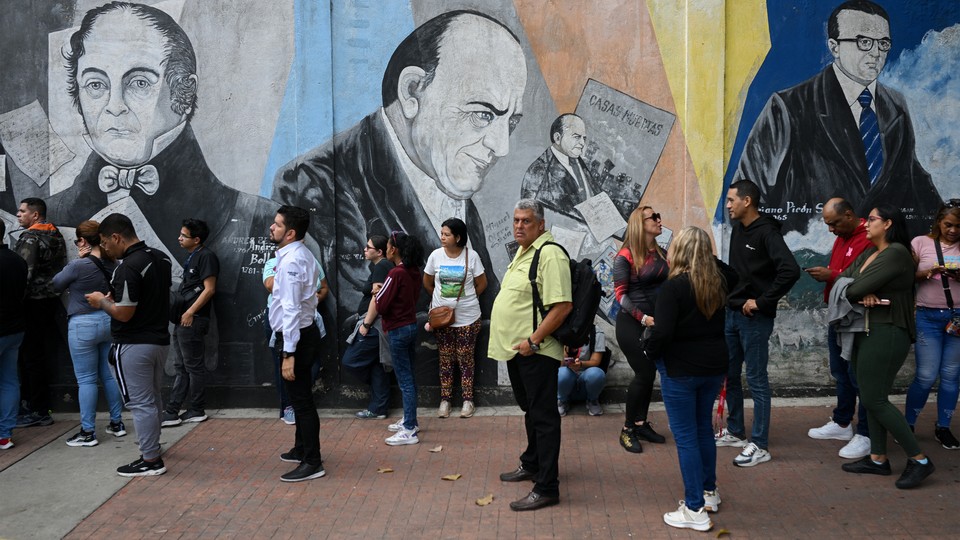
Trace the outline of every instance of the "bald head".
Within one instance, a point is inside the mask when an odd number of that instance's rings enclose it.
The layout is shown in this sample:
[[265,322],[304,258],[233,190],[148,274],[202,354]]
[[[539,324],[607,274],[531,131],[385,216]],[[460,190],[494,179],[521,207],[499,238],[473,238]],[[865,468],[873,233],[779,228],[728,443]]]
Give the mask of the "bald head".
[[822,217],[830,232],[841,237],[846,238],[853,234],[860,222],[851,204],[843,198],[837,197],[829,200],[825,203],[822,212]]

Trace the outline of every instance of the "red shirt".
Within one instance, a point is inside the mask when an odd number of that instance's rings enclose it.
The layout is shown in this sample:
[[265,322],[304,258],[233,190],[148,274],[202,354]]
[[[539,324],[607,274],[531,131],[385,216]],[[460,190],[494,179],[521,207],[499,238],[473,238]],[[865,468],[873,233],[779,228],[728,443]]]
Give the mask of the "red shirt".
[[824,301],[828,302],[831,289],[836,278],[868,247],[873,244],[866,237],[866,220],[860,217],[860,222],[851,235],[847,237],[837,236],[832,251],[830,261],[828,267],[831,271],[831,276],[826,283],[824,293]]
[[375,297],[376,306],[379,314],[382,318],[383,329],[387,331],[407,325],[416,323],[416,306],[420,293],[422,280],[419,268],[409,268],[401,263],[389,271],[383,286]]

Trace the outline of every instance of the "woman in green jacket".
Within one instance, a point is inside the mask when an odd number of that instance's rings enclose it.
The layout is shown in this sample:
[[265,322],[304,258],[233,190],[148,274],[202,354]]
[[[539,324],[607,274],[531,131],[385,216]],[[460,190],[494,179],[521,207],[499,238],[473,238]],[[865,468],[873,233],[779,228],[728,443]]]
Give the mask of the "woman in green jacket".
[[911,255],[904,217],[894,205],[884,204],[872,209],[867,219],[867,237],[875,246],[866,250],[841,276],[854,278],[845,293],[851,302],[859,302],[866,306],[866,331],[855,335],[853,364],[859,385],[860,398],[867,411],[870,428],[871,454],[859,460],[842,466],[845,472],[885,475],[892,475],[886,449],[887,432],[891,432],[908,456],[907,465],[895,485],[902,489],[915,487],[935,470],[931,459],[923,454],[913,433],[900,410],[887,399],[897,374],[905,361],[910,345],[915,339],[914,302],[914,281],[915,263]]

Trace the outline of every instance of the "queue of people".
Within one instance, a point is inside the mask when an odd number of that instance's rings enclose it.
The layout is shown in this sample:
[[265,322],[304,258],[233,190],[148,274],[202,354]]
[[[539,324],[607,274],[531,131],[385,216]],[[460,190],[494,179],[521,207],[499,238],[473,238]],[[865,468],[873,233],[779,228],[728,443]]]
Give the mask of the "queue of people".
[[[674,527],[708,531],[721,502],[716,477],[717,447],[739,447],[733,466],[752,467],[770,461],[770,397],[766,353],[779,303],[801,273],[780,233],[778,224],[759,209],[760,191],[754,183],[744,179],[731,185],[726,203],[733,224],[729,266],[715,257],[709,234],[693,226],[680,230],[666,252],[655,242],[662,231],[662,217],[649,206],[640,206],[630,215],[623,245],[613,265],[619,311],[616,337],[635,375],[630,384],[619,444],[630,453],[642,453],[641,441],[664,443],[646,417],[657,372],[682,475],[685,495],[677,510],[664,514],[664,522]],[[86,221],[77,226],[77,258],[46,279],[36,253],[51,257],[59,232],[43,220],[43,201],[27,199],[21,207],[27,232],[25,258],[2,246],[0,260],[5,277],[0,288],[0,449],[12,447],[11,432],[19,416],[43,423],[42,411],[21,411],[16,361],[29,326],[30,287],[68,292],[68,341],[79,388],[81,429],[66,442],[71,446],[97,446],[95,423],[98,380],[103,384],[109,408],[108,435],[125,436],[120,403],[131,409],[142,456],[117,470],[123,476],[156,476],[166,471],[159,449],[160,427],[205,420],[203,346],[218,269],[216,255],[203,248],[209,231],[201,220],[184,220],[179,241],[187,253],[183,281],[170,300],[171,260],[139,239],[128,217],[113,213],[101,223]],[[949,425],[957,403],[960,354],[954,300],[960,293],[960,200],[952,199],[940,206],[929,235],[908,239],[903,213],[893,205],[880,204],[861,220],[845,200],[836,197],[824,203],[823,220],[836,239],[828,266],[804,269],[812,278],[825,283],[831,373],[837,381],[837,406],[828,424],[808,431],[811,438],[847,440],[839,456],[856,460],[842,465],[846,473],[892,475],[886,442],[889,431],[908,457],[895,487],[918,487],[936,468],[917,440],[914,427],[935,382],[939,380],[934,436],[945,449],[960,449]],[[486,287],[486,270],[467,244],[465,222],[451,217],[440,228],[441,247],[425,258],[421,240],[402,231],[369,236],[363,253],[371,268],[343,361],[345,370],[371,386],[371,401],[358,420],[387,418],[391,370],[395,373],[403,404],[403,417],[388,426],[387,446],[419,444],[418,393],[415,374],[418,301],[424,289],[432,308],[452,311],[423,326],[436,337],[440,356],[440,419],[451,416],[455,370],[460,371],[461,419],[474,416],[474,353],[481,324],[478,297]],[[603,414],[599,401],[610,355],[601,328],[592,329],[589,343],[567,348],[553,335],[573,308],[569,259],[553,242],[540,202],[523,198],[514,207],[513,234],[519,248],[506,272],[490,318],[489,357],[505,364],[514,396],[523,413],[527,442],[516,469],[499,475],[502,482],[534,481],[531,493],[509,506],[518,512],[558,505],[561,420],[574,399],[585,399],[590,416]],[[270,292],[266,319],[277,359],[281,417],[296,425],[293,447],[279,458],[298,465],[280,480],[298,482],[324,476],[313,387],[317,354],[324,330],[317,308],[329,289],[321,266],[303,243],[311,219],[304,209],[284,205],[278,210],[269,234],[278,252],[264,272],[264,285]],[[914,341],[917,365],[904,413],[891,403],[888,395]],[[159,387],[170,337],[166,321],[174,322],[177,379],[165,408]],[[724,429],[713,433],[711,408],[725,383],[729,412]],[[740,377],[744,368],[755,406],[751,434],[746,434]],[[537,316],[533,286],[547,310]],[[852,426],[858,398],[861,410],[856,429]]]

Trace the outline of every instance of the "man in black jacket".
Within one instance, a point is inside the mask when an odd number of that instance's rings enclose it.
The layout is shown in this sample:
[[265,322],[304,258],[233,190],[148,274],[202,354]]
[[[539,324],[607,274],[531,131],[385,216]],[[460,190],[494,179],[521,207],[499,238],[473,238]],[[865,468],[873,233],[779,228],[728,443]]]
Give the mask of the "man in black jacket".
[[[757,210],[761,192],[757,185],[747,179],[733,183],[728,192],[726,205],[731,220],[735,220],[730,241],[729,261],[740,277],[738,285],[729,292],[725,330],[730,359],[727,380],[727,401],[729,408],[727,427],[717,434],[716,445],[745,448],[734,460],[734,465],[748,467],[771,460],[768,445],[771,406],[770,391],[767,371],[769,339],[772,333],[778,302],[800,277],[800,269],[784,241],[777,220]],[[746,441],[741,374],[744,363],[748,382],[754,403],[754,416],[750,443]]]

